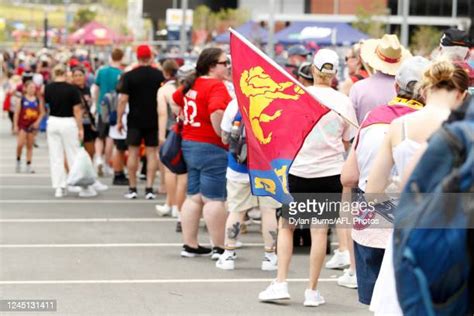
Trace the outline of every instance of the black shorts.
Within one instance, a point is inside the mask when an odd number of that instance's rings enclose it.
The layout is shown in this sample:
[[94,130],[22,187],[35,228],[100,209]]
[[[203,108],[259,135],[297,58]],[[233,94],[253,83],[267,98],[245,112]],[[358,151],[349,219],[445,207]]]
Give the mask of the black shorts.
[[128,147],[125,139],[114,139],[114,143],[118,151],[124,151],[128,150]]
[[290,193],[342,193],[342,185],[340,181],[340,175],[331,176],[327,177],[313,178],[304,178],[296,176],[289,174],[288,180],[289,188]]
[[140,146],[142,140],[144,140],[146,147],[158,147],[158,129],[152,128],[131,128],[129,127],[127,131],[127,146]]
[[109,136],[109,132],[110,124],[103,121],[101,116],[99,114],[97,122],[97,128],[98,138],[102,139],[102,140],[108,137]]
[[83,125],[84,131],[84,138],[83,142],[85,143],[93,141],[97,138],[97,132],[94,130],[93,130],[91,125],[89,124],[85,124]]

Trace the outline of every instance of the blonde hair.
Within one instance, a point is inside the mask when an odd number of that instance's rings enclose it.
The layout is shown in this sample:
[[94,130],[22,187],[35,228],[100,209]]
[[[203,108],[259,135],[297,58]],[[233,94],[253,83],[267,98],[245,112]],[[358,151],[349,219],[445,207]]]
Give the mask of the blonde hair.
[[64,76],[66,75],[66,68],[63,64],[59,64],[55,66],[53,70],[53,74],[54,78]]
[[322,72],[313,65],[312,66],[312,72],[314,80],[315,83],[319,78],[319,81],[326,85],[331,86],[332,81],[336,74]]
[[426,89],[445,89],[449,91],[456,90],[462,92],[466,91],[469,87],[469,79],[468,75],[464,69],[460,66],[451,62],[446,59],[442,59],[432,63],[426,71],[424,72],[423,77],[421,84],[421,88]]

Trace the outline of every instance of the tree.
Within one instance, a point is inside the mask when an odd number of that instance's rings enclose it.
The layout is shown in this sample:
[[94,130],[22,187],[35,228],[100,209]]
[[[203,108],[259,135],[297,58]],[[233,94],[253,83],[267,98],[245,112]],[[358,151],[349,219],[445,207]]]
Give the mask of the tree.
[[439,45],[439,41],[443,33],[438,29],[434,27],[430,26],[419,26],[414,32],[411,38],[411,46],[410,44],[411,51],[413,51],[415,55],[419,55],[429,57],[434,49]]
[[374,3],[371,9],[368,10],[361,6],[358,6],[356,10],[356,22],[352,23],[352,26],[362,32],[367,34],[371,37],[378,38],[382,37],[385,32],[385,24],[382,22],[374,19],[374,15],[385,15],[387,12],[385,7],[380,3]]
[[76,13],[74,17],[74,23],[77,28],[79,28],[94,20],[98,13],[87,8],[80,8]]

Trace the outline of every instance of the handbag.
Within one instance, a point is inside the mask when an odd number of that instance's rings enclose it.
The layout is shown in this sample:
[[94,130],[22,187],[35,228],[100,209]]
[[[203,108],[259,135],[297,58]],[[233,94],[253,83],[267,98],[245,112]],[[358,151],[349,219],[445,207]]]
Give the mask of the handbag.
[[183,174],[187,173],[187,167],[183,155],[181,146],[182,144],[182,137],[181,133],[184,124],[180,121],[175,124],[171,128],[167,137],[164,143],[161,147],[159,153],[160,159],[163,164],[172,172],[176,174]]

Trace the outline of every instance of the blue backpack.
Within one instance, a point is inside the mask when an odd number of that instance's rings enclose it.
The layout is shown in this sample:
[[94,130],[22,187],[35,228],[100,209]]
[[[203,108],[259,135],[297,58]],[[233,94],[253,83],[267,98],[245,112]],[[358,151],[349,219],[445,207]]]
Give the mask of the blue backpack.
[[395,215],[394,228],[394,264],[398,299],[404,315],[466,315],[470,313],[470,293],[472,296],[472,262],[471,257],[474,253],[471,243],[474,236],[467,227],[474,227],[474,100],[471,99],[469,110],[464,120],[446,124],[430,138],[428,148],[412,174],[405,188]]

